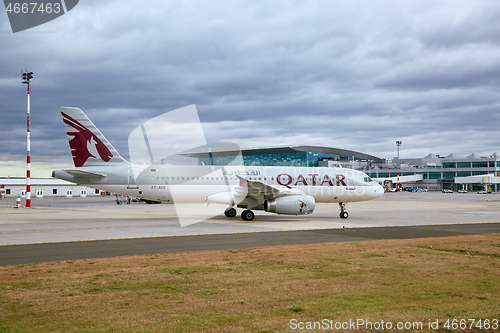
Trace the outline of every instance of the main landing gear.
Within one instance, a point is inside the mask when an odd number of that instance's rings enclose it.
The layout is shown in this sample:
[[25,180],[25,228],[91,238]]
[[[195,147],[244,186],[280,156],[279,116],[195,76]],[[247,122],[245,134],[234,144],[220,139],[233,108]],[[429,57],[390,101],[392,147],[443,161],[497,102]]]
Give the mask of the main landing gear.
[[255,215],[251,210],[244,210],[241,214],[241,218],[245,221],[252,221],[254,219]]
[[340,202],[339,205],[341,211],[339,215],[341,219],[342,218],[348,218],[349,215],[345,210],[346,203],[342,202]]
[[[241,214],[241,218],[245,221],[251,221],[254,219],[255,215],[251,210],[244,210]],[[226,217],[230,217],[231,218],[236,216],[237,214],[236,208],[230,207],[226,209],[224,213]]]
[[237,212],[235,208],[231,207],[229,208],[227,208],[224,213],[226,217],[235,217],[237,214]]

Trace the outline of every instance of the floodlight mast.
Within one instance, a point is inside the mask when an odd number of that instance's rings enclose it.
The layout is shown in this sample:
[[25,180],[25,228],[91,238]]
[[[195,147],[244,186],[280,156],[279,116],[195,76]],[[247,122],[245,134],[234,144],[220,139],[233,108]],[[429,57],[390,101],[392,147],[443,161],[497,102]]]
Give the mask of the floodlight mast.
[[396,141],[397,148],[397,152],[398,156],[397,155],[398,163],[398,170],[397,174],[398,188],[398,192],[400,189],[400,158],[399,151],[401,144],[402,146],[402,141]]
[[28,72],[26,67],[22,74],[22,83],[27,85],[27,161],[26,184],[26,206],[27,208],[31,207],[31,202],[30,173],[30,91],[29,87],[30,81],[33,77],[33,72]]

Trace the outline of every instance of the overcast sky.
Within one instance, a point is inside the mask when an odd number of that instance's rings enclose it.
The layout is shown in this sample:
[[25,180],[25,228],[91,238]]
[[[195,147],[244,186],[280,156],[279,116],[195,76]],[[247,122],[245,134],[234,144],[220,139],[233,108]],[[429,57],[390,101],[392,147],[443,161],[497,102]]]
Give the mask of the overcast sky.
[[31,137],[32,173],[34,177],[50,177],[51,169],[72,166],[72,160],[60,113],[59,106],[80,106],[123,156],[128,156],[127,138],[131,131],[143,122],[169,111],[195,103],[208,141],[230,141],[242,147],[300,144],[322,145],[355,150],[384,158],[397,156],[395,140],[402,140],[401,158],[423,157],[429,153],[465,157],[472,153],[487,156],[500,151],[500,1],[429,0],[301,1],[186,0],[112,1],[82,0],[75,8],[63,16],[41,26],[13,34],[5,10],[0,16],[0,176],[24,176],[26,153],[26,86],[21,83],[21,69],[26,67],[35,74],[31,84]]

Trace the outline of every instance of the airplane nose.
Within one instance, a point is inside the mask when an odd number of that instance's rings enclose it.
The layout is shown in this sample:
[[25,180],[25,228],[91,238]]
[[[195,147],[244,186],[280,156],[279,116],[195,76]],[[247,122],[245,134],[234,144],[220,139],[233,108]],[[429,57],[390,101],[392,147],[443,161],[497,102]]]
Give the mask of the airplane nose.
[[378,198],[379,197],[383,195],[385,191],[384,192],[384,188],[380,185],[378,185],[376,190],[376,194]]

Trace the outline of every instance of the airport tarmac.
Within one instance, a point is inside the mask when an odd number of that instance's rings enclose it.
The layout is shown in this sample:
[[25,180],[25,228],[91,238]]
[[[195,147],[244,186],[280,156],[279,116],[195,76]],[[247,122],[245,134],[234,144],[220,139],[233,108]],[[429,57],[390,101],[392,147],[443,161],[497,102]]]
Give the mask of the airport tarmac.
[[[314,214],[306,216],[291,216],[271,214],[257,211],[255,220],[250,222],[236,218],[226,218],[222,213],[224,206],[191,205],[190,225],[180,227],[174,204],[150,205],[139,203],[117,205],[113,197],[61,198],[35,198],[32,202],[32,208],[14,208],[14,199],[0,199],[0,265],[13,265],[49,261],[98,258],[118,256],[218,249],[233,249],[260,246],[382,239],[401,239],[491,233],[500,233],[500,195],[458,194],[445,194],[437,192],[386,193],[380,198],[372,201],[347,204],[347,209],[350,215],[349,219],[339,219],[338,204],[317,204]],[[210,217],[209,211],[218,215]]]
[[[469,193],[464,194],[454,193],[446,194],[438,192],[386,193],[382,198],[366,202],[350,203],[346,207],[350,215],[348,219],[339,219],[339,209],[337,204],[317,204],[314,213],[310,215],[295,216],[279,215],[257,211],[254,221],[244,221],[238,216],[234,218],[227,218],[223,215],[224,205],[189,205],[192,212],[188,226],[180,227],[174,204],[154,204],[134,203],[117,205],[114,197],[32,198],[32,208],[14,208],[15,198],[0,199],[0,245],[116,239],[194,235],[243,233],[254,232],[356,228],[451,224],[500,222],[500,195]],[[210,212],[219,215],[211,218]]]

